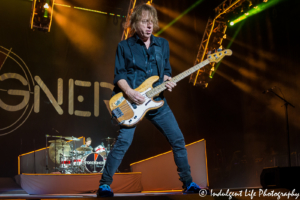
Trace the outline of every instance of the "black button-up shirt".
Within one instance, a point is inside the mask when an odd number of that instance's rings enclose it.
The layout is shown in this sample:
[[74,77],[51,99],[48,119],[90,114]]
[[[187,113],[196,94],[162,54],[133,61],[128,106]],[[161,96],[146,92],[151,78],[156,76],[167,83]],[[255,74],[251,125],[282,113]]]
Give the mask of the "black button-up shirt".
[[[159,75],[158,65],[156,59],[155,50],[154,45],[160,46],[162,49],[163,63],[164,68],[163,75],[171,76],[171,67],[169,61],[169,45],[166,39],[156,37],[151,34],[150,41],[150,45],[148,49],[146,47],[143,41],[136,34],[126,40],[120,42],[117,49],[115,61],[115,73],[114,82],[115,88],[113,94],[117,93],[121,91],[119,87],[117,86],[117,82],[122,79],[125,79],[131,88],[135,89],[140,85],[148,78],[152,76]],[[158,85],[161,80],[154,84],[154,87]]]

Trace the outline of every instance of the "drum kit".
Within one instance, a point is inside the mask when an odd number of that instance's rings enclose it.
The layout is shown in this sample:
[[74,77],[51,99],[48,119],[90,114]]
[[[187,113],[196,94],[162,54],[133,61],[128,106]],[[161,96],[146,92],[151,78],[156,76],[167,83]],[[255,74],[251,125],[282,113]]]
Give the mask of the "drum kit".
[[[63,140],[68,138],[63,136],[61,139],[51,140],[47,143],[51,143],[49,149],[49,157],[58,167],[54,167],[59,171],[64,174],[89,173],[100,173],[103,171],[106,160],[109,153],[115,142],[115,138],[106,138],[102,139],[107,141],[107,146],[105,147],[103,143],[95,148],[93,153],[93,148],[89,147],[83,146],[76,148],[73,144]],[[78,138],[72,137],[72,141],[78,141]]]

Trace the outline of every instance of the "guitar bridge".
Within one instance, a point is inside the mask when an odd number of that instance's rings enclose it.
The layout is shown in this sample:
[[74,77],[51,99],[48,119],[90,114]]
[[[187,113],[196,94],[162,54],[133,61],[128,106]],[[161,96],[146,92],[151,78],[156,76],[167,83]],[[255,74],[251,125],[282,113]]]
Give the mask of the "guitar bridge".
[[117,108],[113,110],[112,113],[113,117],[118,118],[124,115],[120,108]]

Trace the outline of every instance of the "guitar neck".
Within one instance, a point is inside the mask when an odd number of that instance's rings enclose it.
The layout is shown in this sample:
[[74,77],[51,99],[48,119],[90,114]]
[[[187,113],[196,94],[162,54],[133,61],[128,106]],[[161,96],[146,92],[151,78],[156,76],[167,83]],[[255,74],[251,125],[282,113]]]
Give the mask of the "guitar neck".
[[[204,61],[185,71],[172,78],[173,79],[169,80],[175,83],[176,83],[193,73],[195,72],[206,65],[210,63],[210,61],[208,59]],[[165,82],[156,87],[146,93],[147,97],[151,98],[160,93],[166,89],[166,83],[168,82]]]

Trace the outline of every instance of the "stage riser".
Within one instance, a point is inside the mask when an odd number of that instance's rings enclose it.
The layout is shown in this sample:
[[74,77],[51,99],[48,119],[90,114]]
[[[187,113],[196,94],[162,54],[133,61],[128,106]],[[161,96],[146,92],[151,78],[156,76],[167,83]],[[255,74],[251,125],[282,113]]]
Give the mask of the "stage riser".
[[[135,163],[131,165],[133,172],[142,172],[142,183],[144,191],[171,190],[178,190],[182,189],[182,183],[179,179],[177,168],[174,161],[173,152],[169,152],[164,154],[156,156],[148,160],[143,161]],[[205,140],[203,140],[187,145],[186,147],[188,155],[188,159],[191,169],[191,173],[194,182],[195,182],[202,187],[208,187],[208,180],[206,160],[206,149]]]
[[[99,181],[101,178],[102,174],[98,174],[74,175],[25,175],[21,174],[21,187],[29,194],[79,194],[83,193],[96,192],[99,186]],[[111,186],[112,190],[117,193],[129,193],[138,192],[142,191],[141,177],[141,173],[130,173],[122,174],[124,173],[114,174],[113,178],[114,180]]]

